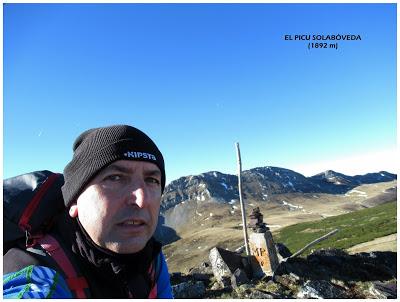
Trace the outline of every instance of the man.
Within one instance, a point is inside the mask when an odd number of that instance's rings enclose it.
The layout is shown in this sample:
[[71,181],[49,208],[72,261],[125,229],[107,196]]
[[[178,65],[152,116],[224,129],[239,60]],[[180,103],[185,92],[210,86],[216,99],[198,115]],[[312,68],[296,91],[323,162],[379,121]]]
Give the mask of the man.
[[126,124],[106,127],[91,129],[82,133],[76,140],[73,146],[74,155],[71,161],[64,169],[64,184],[62,188],[62,195],[67,210],[59,216],[50,233],[60,240],[60,246],[66,247],[66,253],[73,266],[79,269],[81,276],[71,280],[66,280],[53,258],[46,253],[31,252],[29,249],[11,248],[4,257],[4,298],[29,298],[40,297],[63,298],[79,297],[100,298],[172,298],[172,294],[167,267],[161,249],[161,245],[153,237],[157,224],[161,197],[165,184],[165,173],[163,156],[151,139],[141,131]]

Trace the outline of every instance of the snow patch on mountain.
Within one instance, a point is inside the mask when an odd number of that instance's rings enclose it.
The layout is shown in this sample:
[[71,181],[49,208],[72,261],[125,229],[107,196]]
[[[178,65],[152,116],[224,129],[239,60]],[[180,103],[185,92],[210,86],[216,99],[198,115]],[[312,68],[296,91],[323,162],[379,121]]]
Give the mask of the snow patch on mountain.
[[206,196],[205,198],[204,194],[200,194],[202,195],[196,197],[197,200],[200,201],[205,201],[206,200]]
[[225,187],[226,190],[228,190],[228,185],[227,184],[222,182],[221,185]]
[[353,189],[354,190],[351,190],[344,195],[347,196],[353,196],[355,195],[359,197],[366,197],[368,196],[366,192],[365,194],[365,192]]
[[299,206],[295,205],[289,203],[284,200],[282,200],[282,204],[285,206],[288,206],[290,210],[299,210],[303,209],[303,206]]

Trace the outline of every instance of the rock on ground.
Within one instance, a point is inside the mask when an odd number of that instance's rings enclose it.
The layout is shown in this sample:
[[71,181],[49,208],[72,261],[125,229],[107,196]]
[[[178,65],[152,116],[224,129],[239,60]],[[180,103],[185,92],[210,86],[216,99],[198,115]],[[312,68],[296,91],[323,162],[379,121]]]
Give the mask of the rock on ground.
[[199,281],[197,281],[193,283],[191,282],[184,282],[177,285],[172,286],[173,294],[174,298],[186,299],[197,298],[202,298],[204,295],[206,290],[203,282]]

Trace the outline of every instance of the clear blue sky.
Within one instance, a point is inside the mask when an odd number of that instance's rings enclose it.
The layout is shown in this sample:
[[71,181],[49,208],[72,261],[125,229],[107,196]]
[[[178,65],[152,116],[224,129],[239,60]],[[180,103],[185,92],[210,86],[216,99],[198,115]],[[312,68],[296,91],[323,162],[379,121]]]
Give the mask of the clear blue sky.
[[[183,176],[215,170],[232,174],[236,172],[236,154],[234,143],[240,142],[244,169],[270,165],[293,169],[302,165],[305,174],[307,165],[318,162],[333,163],[328,169],[336,169],[333,160],[383,150],[394,150],[396,146],[396,4],[85,4],[4,4],[4,25],[3,172],[5,178],[31,171],[46,169],[61,172],[72,156],[72,143],[81,132],[89,128],[113,124],[130,124],[146,132],[159,146],[166,160],[167,182]],[[352,34],[361,35],[362,41],[338,41],[338,49],[307,49],[307,41],[284,41],[284,35],[307,34],[313,35]]]

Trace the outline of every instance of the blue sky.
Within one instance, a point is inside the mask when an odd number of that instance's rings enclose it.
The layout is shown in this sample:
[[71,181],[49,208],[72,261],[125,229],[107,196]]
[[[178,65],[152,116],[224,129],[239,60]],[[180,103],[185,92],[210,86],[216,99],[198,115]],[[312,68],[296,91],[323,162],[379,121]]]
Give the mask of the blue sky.
[[[81,4],[5,4],[3,24],[3,174],[5,178],[31,171],[46,169],[61,172],[72,156],[72,143],[81,132],[89,128],[113,124],[130,124],[144,131],[158,144],[166,160],[167,182],[183,176],[215,170],[232,174],[236,173],[236,159],[235,142],[240,142],[243,169],[265,166],[281,166],[310,176],[330,168],[349,175],[384,170],[396,172],[394,154],[396,141],[396,4]],[[328,35],[345,34],[361,35],[361,41],[338,41],[338,49],[307,49],[308,41],[285,41],[284,36],[290,34]]]

